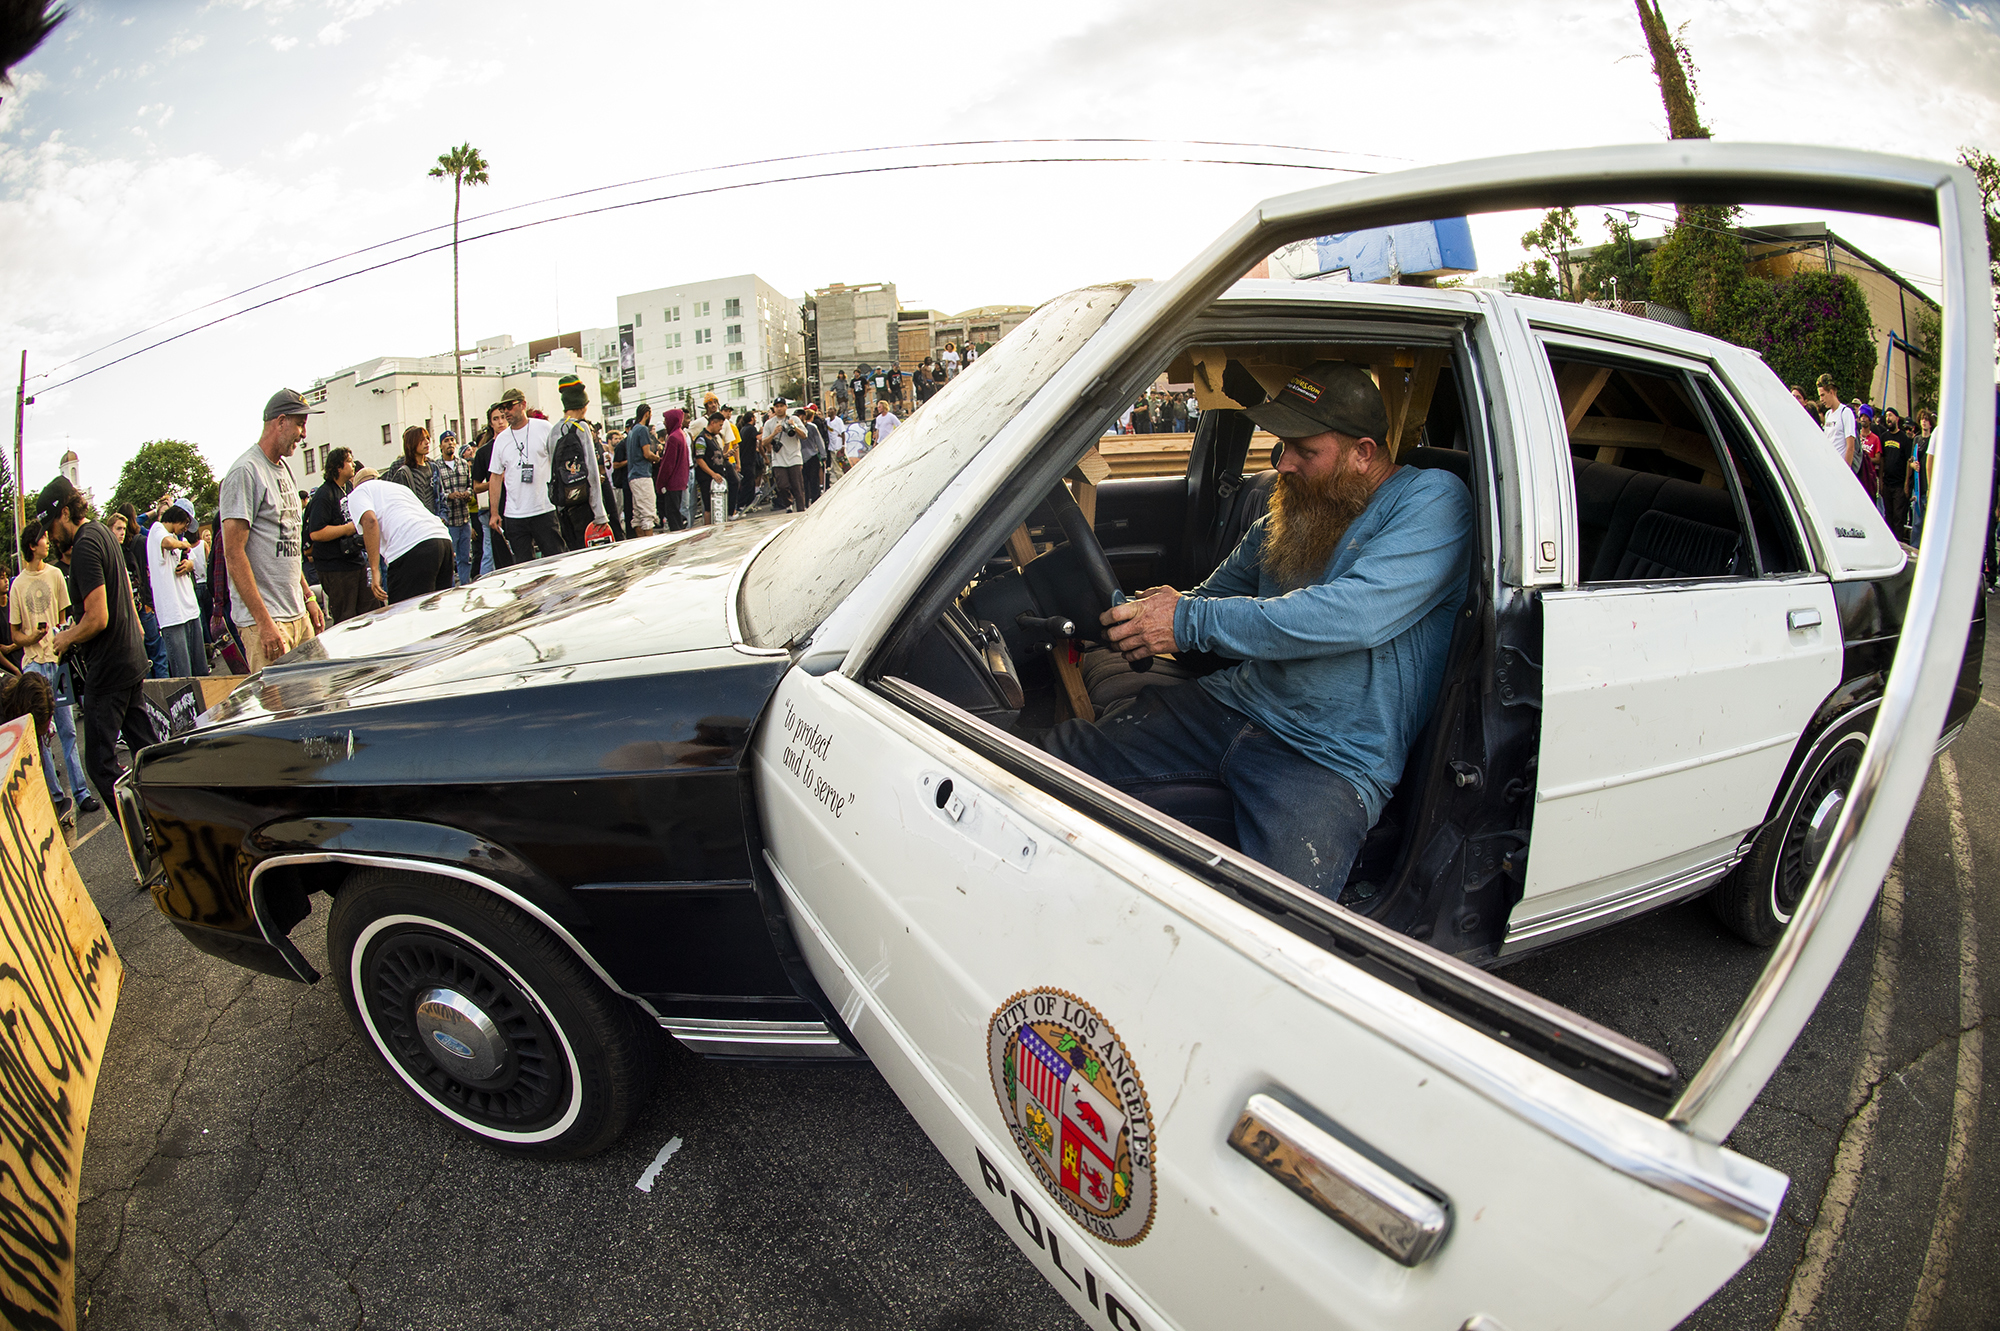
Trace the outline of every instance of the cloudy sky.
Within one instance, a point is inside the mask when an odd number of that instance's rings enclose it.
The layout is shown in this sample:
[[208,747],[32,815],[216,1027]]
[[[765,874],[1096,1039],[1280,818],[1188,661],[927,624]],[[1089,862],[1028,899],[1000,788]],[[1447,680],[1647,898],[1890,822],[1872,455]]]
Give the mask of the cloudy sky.
[[[39,400],[28,412],[26,476],[38,486],[72,446],[100,495],[141,441],[191,439],[219,471],[254,440],[264,398],[375,355],[436,353],[451,346],[450,261],[431,228],[450,221],[450,187],[424,175],[442,150],[468,140],[492,163],[492,185],[468,194],[468,214],[506,210],[475,229],[540,222],[464,248],[464,336],[530,336],[613,322],[616,294],[752,270],[789,293],[835,282],[896,281],[905,304],[955,310],[988,303],[1034,303],[1084,282],[1166,275],[1260,198],[1337,178],[1326,166],[1384,169],[1509,152],[1662,138],[1664,117],[1630,0],[1500,5],[1451,0],[1384,6],[1340,0],[1017,0],[1005,6],[666,5],[608,0],[533,5],[509,0],[208,0],[207,4],[82,2],[0,100],[0,359],[10,380],[25,347]],[[1705,117],[1721,139],[1815,142],[1946,159],[1968,142],[2000,151],[2000,4],[1889,0],[1665,0],[1696,55]],[[1932,231],[1904,224],[1833,218],[1854,241],[1933,291],[1940,264]],[[875,167],[1002,157],[1110,155],[1180,160],[996,165],[852,174],[640,202],[712,187]],[[81,378],[75,374],[222,314],[387,260],[402,260],[259,309]],[[1495,273],[1520,262],[1520,215],[1475,221],[1481,268]],[[864,151],[947,141],[1038,138],[1153,141]],[[566,221],[559,213],[633,204]]]

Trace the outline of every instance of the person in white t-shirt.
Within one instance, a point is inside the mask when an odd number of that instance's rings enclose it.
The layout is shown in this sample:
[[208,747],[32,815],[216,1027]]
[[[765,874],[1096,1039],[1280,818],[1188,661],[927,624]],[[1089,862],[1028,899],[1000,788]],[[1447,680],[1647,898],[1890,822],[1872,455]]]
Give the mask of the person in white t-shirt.
[[194,564],[189,556],[192,546],[182,537],[196,517],[187,500],[175,499],[146,534],[148,569],[162,639],[167,653],[169,675],[174,678],[200,677],[209,674],[200,623],[200,609],[193,578]]
[[868,450],[867,439],[867,429],[858,419],[846,425],[844,433],[844,450],[849,469],[858,463]]
[[454,550],[448,529],[405,485],[378,479],[373,470],[363,469],[342,502],[346,517],[360,529],[366,549],[366,566],[371,590],[377,602],[392,604],[452,587],[454,568]]
[[1829,447],[1839,455],[1851,471],[1857,469],[1857,423],[1853,409],[1842,403],[1830,374],[1820,374],[1816,381],[1819,402],[1825,411],[1823,434]]
[[490,464],[491,529],[505,537],[515,562],[525,562],[537,555],[554,556],[566,552],[557,516],[549,495],[553,427],[547,420],[529,417],[525,394],[520,389],[508,389],[501,397],[507,427],[495,435]]
[[890,410],[886,402],[880,402],[878,406],[877,414],[874,420],[874,437],[873,446],[878,448],[884,444],[900,423],[900,419]]

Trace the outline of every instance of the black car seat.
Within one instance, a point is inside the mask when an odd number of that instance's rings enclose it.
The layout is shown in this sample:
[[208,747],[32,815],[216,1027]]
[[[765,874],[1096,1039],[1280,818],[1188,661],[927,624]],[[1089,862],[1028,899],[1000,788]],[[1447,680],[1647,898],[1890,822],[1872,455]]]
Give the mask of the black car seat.
[[1583,581],[1596,582],[1749,575],[1751,568],[1734,501],[1728,490],[1580,458],[1574,460],[1576,496],[1581,540],[1579,567]]

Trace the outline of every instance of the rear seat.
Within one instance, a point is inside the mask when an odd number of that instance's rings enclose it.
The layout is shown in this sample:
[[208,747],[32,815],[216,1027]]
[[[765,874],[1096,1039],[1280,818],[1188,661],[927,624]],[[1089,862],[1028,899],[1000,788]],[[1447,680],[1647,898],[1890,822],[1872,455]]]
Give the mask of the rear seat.
[[1748,553],[1741,538],[1735,505],[1729,491],[1577,457],[1574,462],[1581,543],[1578,574],[1585,583],[1723,576],[1748,573]]

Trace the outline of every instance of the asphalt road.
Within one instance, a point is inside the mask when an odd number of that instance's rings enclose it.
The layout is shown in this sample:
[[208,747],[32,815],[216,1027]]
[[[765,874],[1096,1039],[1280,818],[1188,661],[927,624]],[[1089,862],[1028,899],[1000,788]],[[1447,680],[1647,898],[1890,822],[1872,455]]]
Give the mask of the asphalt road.
[[[974,1202],[871,1068],[766,1068],[708,1063],[672,1049],[658,1101],[617,1147],[588,1161],[543,1166],[484,1151],[422,1112],[354,1036],[330,984],[307,987],[241,971],[192,951],[134,889],[121,847],[90,817],[76,856],[129,972],[100,1078],[85,1157],[78,1231],[78,1301],[86,1328],[546,1327],[1052,1328],[1082,1325]],[[2000,818],[1990,794],[2000,769],[2000,707],[1983,703],[1965,735],[1935,769],[1889,887],[1803,1037],[1730,1143],[1793,1178],[1781,1220],[1756,1258],[1683,1326],[1690,1328],[1976,1328],[2000,1321],[2000,1094],[1984,1078],[1983,1014],[2000,1008],[2000,907],[1989,884],[2000,881]],[[1728,1021],[1765,959],[1718,928],[1698,900],[1521,962],[1507,977],[1663,1050],[1691,1073]],[[677,1139],[650,1193],[634,1186],[657,1154]],[[322,912],[296,931],[309,956],[321,950]],[[2000,680],[1998,641],[1986,677]]]

